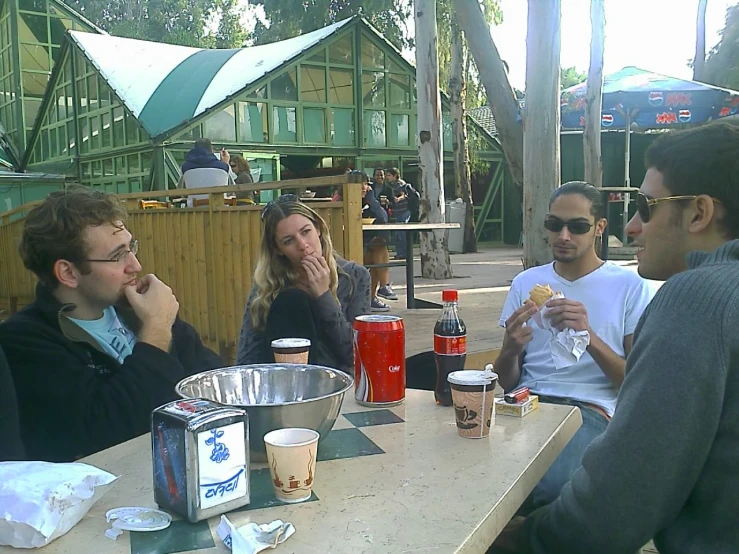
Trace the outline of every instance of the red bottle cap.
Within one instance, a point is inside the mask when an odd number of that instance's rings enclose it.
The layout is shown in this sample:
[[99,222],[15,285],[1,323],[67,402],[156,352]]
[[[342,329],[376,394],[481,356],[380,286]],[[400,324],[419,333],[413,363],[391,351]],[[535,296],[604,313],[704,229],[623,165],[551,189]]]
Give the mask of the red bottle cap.
[[458,294],[457,290],[443,290],[442,293],[442,301],[445,302],[457,302],[458,300]]

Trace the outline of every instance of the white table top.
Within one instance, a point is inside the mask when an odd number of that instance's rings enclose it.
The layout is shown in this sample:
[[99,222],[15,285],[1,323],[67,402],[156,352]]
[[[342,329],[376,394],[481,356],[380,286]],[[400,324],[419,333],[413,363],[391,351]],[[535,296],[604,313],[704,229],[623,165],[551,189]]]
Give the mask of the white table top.
[[[318,461],[314,488],[318,501],[233,512],[227,516],[238,528],[251,520],[261,524],[278,519],[294,523],[297,532],[276,550],[276,554],[311,554],[375,552],[384,554],[414,552],[459,553],[484,553],[582,423],[577,407],[541,404],[538,410],[521,419],[499,415],[488,439],[467,439],[457,436],[453,409],[436,406],[432,392],[408,390],[405,403],[382,411],[359,406],[349,390],[334,430],[345,444],[360,439],[365,442],[365,455],[327,461]],[[215,532],[219,516],[194,526],[186,522],[176,522],[165,532],[139,533],[132,548],[130,534],[126,532],[114,542],[104,537],[106,510],[123,506],[153,506],[150,440],[148,434],[81,460],[121,476],[75,528],[43,549],[43,554],[125,554],[139,552],[158,554],[169,552],[168,541],[185,541],[191,548],[179,552],[206,554],[229,552]],[[355,426],[343,414],[374,412],[360,417],[380,419],[367,426]],[[0,546],[0,554],[20,551]],[[366,455],[370,443],[374,444],[374,453]]]

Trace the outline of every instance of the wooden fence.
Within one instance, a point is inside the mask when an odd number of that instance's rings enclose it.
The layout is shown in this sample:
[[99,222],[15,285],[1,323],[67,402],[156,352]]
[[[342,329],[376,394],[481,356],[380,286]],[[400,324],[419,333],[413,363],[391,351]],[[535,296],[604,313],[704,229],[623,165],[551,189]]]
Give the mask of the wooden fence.
[[[343,202],[307,201],[327,222],[337,254],[362,263],[361,185],[347,182],[346,176],[337,176],[215,188],[123,194],[118,196],[126,203],[128,214],[127,227],[140,243],[138,257],[145,273],[154,273],[172,288],[180,304],[180,315],[197,329],[203,341],[229,361],[234,359],[245,303],[252,284],[252,278],[262,235],[261,212],[264,206],[256,205],[225,206],[223,194],[244,191],[343,186]],[[34,300],[35,277],[24,268],[17,249],[24,223],[23,216],[34,204],[28,204],[0,215],[0,310],[9,315]],[[175,194],[182,197],[193,194],[209,194],[208,205],[194,208],[140,209],[140,200],[171,197]]]

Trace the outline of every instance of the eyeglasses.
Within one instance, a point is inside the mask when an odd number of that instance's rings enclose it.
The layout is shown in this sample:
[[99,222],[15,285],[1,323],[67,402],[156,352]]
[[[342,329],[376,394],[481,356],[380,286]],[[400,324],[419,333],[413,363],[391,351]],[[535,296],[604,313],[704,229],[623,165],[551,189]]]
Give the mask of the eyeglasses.
[[[647,223],[651,218],[652,207],[662,202],[671,201],[692,200],[698,197],[698,195],[687,195],[671,196],[659,198],[650,198],[641,192],[638,192],[635,202],[638,215],[643,223]],[[714,202],[721,203],[719,199],[712,197],[710,197]]]
[[137,254],[139,247],[139,241],[135,239],[132,239],[129,245],[129,249],[127,250],[120,251],[113,256],[112,258],[108,259],[88,259],[80,260],[80,262],[92,262],[115,263],[123,263],[127,259],[129,254],[133,254],[134,256]]
[[584,220],[578,219],[565,221],[552,217],[548,217],[544,222],[544,227],[549,231],[556,233],[560,233],[565,226],[569,232],[576,235],[580,235],[588,233],[594,224]]
[[279,197],[275,200],[269,202],[263,209],[261,213],[261,219],[264,220],[267,215],[274,205],[278,204],[299,203],[300,201],[299,197],[294,194],[284,194]]

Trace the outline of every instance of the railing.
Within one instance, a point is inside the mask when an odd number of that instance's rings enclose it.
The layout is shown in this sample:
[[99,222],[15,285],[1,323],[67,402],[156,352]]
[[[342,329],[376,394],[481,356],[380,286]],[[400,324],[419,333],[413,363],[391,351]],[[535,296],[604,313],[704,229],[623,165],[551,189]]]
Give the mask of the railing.
[[[172,288],[180,304],[180,315],[197,329],[203,341],[227,360],[233,360],[246,300],[252,285],[252,278],[262,235],[261,211],[263,206],[255,205],[226,206],[223,194],[247,191],[342,186],[342,202],[308,202],[324,218],[330,230],[335,249],[340,256],[362,263],[361,185],[347,182],[346,175],[235,186],[180,190],[156,191],[118,195],[126,205],[128,213],[127,227],[140,243],[138,257],[146,273],[154,273]],[[0,215],[0,310],[10,315],[34,299],[35,278],[24,268],[17,249],[24,223],[23,216],[37,203],[30,203]],[[194,195],[208,194],[208,205],[194,208],[176,208],[141,209],[142,200]]]

